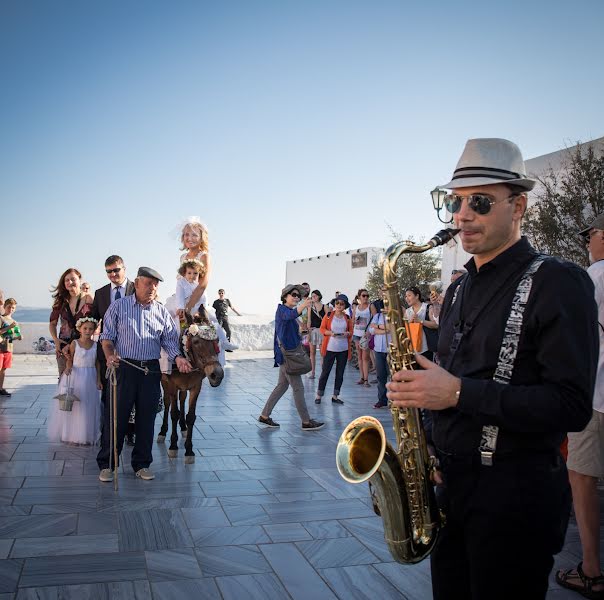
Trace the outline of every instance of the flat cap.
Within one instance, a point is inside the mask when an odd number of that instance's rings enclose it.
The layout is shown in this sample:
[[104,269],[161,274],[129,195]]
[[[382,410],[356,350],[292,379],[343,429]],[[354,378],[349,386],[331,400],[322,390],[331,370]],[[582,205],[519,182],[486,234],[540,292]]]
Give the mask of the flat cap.
[[164,281],[160,274],[155,270],[149,267],[142,266],[138,268],[137,277],[146,277],[153,278],[161,282]]
[[592,229],[604,230],[604,213],[596,216],[594,220],[583,230],[579,232],[579,235],[586,237]]

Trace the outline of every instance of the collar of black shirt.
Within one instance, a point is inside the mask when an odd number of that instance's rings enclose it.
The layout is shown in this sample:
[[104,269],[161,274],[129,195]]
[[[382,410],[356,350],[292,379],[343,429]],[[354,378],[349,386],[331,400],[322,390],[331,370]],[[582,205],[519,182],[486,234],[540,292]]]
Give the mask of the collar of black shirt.
[[[527,254],[533,256],[538,254],[534,248],[530,244],[525,236],[522,236],[520,240],[503,252],[498,255],[490,261],[484,264],[480,269],[482,271],[515,263],[522,263],[527,261]],[[464,266],[468,272],[470,276],[474,276],[478,273],[473,256]]]

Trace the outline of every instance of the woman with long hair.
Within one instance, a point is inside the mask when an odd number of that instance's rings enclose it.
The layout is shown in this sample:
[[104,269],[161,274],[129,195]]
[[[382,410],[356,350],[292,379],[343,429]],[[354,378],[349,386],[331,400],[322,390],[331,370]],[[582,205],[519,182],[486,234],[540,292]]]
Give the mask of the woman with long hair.
[[309,334],[309,345],[311,365],[311,373],[307,376],[311,379],[315,379],[316,358],[316,349],[322,345],[323,337],[320,328],[321,328],[322,320],[326,313],[325,306],[322,302],[322,293],[318,290],[313,290],[311,294],[311,303],[307,315],[308,320],[307,322]]
[[50,289],[53,293],[53,303],[49,321],[49,331],[55,345],[59,376],[61,376],[66,367],[66,361],[69,354],[70,343],[80,337],[75,325],[79,319],[87,316],[91,313],[93,300],[92,295],[81,293],[81,274],[76,268],[70,267],[62,274],[56,286]]
[[357,294],[358,304],[354,307],[352,317],[354,325],[353,336],[353,340],[357,353],[360,378],[357,384],[371,387],[368,379],[370,360],[370,350],[367,343],[369,336],[368,329],[372,316],[369,301],[369,294],[367,290],[362,287]]

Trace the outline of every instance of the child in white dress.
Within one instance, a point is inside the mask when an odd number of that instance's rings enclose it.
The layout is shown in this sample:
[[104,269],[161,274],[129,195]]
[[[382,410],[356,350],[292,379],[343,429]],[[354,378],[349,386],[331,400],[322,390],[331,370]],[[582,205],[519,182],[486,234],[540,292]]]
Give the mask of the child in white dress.
[[102,389],[97,354],[97,343],[92,338],[98,323],[96,319],[85,317],[77,321],[76,328],[80,335],[79,339],[72,341],[67,366],[59,382],[57,395],[67,393],[69,388],[80,401],[74,401],[72,411],[60,411],[59,402],[55,397],[51,401],[48,423],[48,441],[87,445],[96,444],[100,435],[101,400],[100,391]]
[[[182,262],[178,270],[179,277],[177,282],[176,293],[176,312],[181,322],[184,320],[184,310],[187,303],[193,292],[198,287],[199,278],[205,276],[206,268],[200,261],[193,259]],[[192,316],[196,314],[203,302],[204,298],[203,296],[194,306],[191,312]]]

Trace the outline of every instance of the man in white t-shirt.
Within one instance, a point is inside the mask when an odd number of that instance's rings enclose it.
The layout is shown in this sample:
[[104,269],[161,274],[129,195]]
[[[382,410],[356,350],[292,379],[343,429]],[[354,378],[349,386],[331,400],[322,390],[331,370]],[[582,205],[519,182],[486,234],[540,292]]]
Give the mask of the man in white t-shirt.
[[597,594],[589,597],[604,597],[604,580],[600,568],[600,516],[597,483],[599,477],[604,477],[604,213],[597,216],[589,226],[579,233],[585,238],[589,251],[591,266],[587,269],[595,287],[595,297],[598,308],[598,314],[600,341],[600,350],[593,402],[593,417],[583,432],[568,433],[568,459],[567,464],[573,497],[574,508],[582,546],[583,560],[576,568],[557,572],[556,579],[560,585],[586,595],[592,592]]

